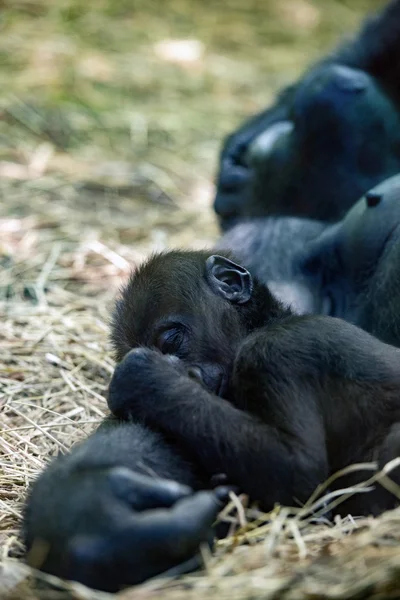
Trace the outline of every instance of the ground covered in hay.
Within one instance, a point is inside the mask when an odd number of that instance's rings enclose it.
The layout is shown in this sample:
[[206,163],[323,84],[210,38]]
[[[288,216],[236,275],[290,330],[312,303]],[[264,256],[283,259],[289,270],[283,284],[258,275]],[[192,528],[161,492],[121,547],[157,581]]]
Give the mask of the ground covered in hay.
[[[324,0],[227,0],[220,2],[202,0],[114,0],[2,0],[0,51],[1,64],[0,141],[0,597],[9,599],[108,598],[81,586],[38,587],[34,575],[17,559],[22,550],[17,535],[26,487],[52,457],[86,436],[107,412],[104,394],[114,366],[107,337],[110,310],[115,294],[131,268],[151,251],[171,246],[203,247],[217,238],[218,230],[210,208],[217,152],[222,137],[244,117],[266,105],[276,89],[296,76],[305,65],[333,44],[338,35],[353,30],[367,10],[383,2]],[[153,581],[120,594],[127,599],[253,598],[299,600],[303,598],[400,598],[400,514],[397,510],[378,519],[324,521],[318,503],[294,515],[283,507],[266,516],[243,509],[238,499],[233,497],[231,516],[233,536],[219,544],[215,558],[204,554],[205,572],[176,581]],[[256,516],[257,530],[247,522]]]

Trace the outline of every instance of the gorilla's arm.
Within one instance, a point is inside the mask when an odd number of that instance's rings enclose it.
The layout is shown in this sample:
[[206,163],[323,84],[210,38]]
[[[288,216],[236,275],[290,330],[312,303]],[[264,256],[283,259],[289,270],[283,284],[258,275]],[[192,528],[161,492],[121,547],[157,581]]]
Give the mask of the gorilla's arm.
[[289,433],[286,420],[272,425],[247,412],[240,410],[227,401],[209,392],[198,382],[187,376],[185,370],[158,352],[147,348],[139,348],[131,351],[117,367],[110,385],[109,394],[109,406],[113,413],[126,419],[131,415],[158,428],[177,439],[182,446],[192,453],[210,476],[220,472],[226,473],[229,482],[236,485],[255,499],[259,500],[266,509],[271,509],[276,502],[291,505],[296,501],[306,501],[317,485],[327,477],[327,469],[322,422],[315,410],[313,397],[302,397],[301,418],[295,409],[290,420],[308,424],[308,429],[299,427]]
[[134,584],[187,562],[182,568],[193,568],[199,561],[196,557],[200,543],[210,540],[211,526],[221,506],[213,492],[198,492],[194,496],[190,487],[199,485],[200,481],[193,468],[181,455],[158,434],[141,425],[109,419],[91,436],[67,455],[56,457],[33,484],[26,504],[23,530],[30,564],[52,574],[79,581],[89,586],[113,592],[124,585]]
[[[400,441],[399,429],[400,417],[400,375],[399,370],[400,350],[384,343],[357,327],[340,319],[315,316],[293,316],[285,321],[250,335],[243,344],[237,359],[233,385],[238,389],[236,404],[288,436],[294,449],[302,442],[311,454],[319,451],[328,463],[330,475],[352,464],[376,461],[380,469],[390,460],[399,455]],[[338,507],[339,514],[376,514],[396,506],[396,497],[377,484],[368,494],[355,495]],[[360,483],[369,477],[369,472],[360,469],[331,484],[331,491]],[[399,483],[400,469],[391,472],[390,477]],[[317,437],[321,420],[323,434]]]
[[[173,436],[192,453],[210,476],[218,471],[226,473],[229,481],[237,485],[268,510],[277,502],[290,505],[307,500],[316,487],[332,473],[353,463],[374,460],[392,424],[400,419],[398,362],[399,350],[386,345],[351,324],[328,317],[291,317],[255,332],[244,341],[236,359],[232,382],[233,394],[232,403],[210,393],[159,352],[144,348],[131,351],[117,368],[110,386],[109,403],[111,410],[124,417],[133,415]],[[354,504],[354,514],[377,512],[391,506],[393,502],[384,491],[379,490]]]

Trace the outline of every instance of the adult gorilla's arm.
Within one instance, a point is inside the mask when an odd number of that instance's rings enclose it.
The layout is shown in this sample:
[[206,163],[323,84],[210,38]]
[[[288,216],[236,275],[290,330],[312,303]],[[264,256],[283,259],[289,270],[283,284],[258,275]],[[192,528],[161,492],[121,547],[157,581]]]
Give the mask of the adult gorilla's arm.
[[33,485],[26,504],[23,530],[30,564],[45,571],[67,579],[76,580],[95,588],[114,591],[125,585],[135,584],[177,566],[182,570],[193,568],[199,564],[198,553],[199,545],[210,539],[211,527],[221,506],[214,492],[199,492],[194,495],[190,486],[198,486],[200,482],[191,465],[158,434],[136,423],[107,419],[95,433],[65,456],[58,456],[44,471]]

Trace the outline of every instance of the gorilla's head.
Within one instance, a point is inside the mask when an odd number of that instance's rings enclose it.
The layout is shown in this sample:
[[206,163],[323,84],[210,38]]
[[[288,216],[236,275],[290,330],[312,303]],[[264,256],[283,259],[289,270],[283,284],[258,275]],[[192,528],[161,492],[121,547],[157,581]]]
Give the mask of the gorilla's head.
[[251,119],[227,139],[221,153],[216,197],[214,206],[224,229],[229,228],[238,217],[273,215],[301,216],[329,221],[340,219],[364,192],[400,170],[400,113],[375,79],[363,71],[334,63],[323,63],[304,76],[300,83],[281,94],[273,107]]

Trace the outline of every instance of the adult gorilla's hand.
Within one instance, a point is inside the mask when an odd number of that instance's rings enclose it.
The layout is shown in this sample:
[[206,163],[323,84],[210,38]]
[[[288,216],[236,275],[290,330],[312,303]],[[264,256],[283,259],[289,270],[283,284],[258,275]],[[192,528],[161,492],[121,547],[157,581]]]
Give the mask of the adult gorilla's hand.
[[115,591],[124,586],[136,584],[166,571],[186,572],[200,566],[199,545],[212,539],[211,527],[221,507],[218,492],[193,492],[190,488],[172,481],[151,478],[124,467],[100,468],[70,468],[71,455],[55,460],[34,485],[26,510],[25,528],[28,551],[28,561],[31,565],[64,578],[79,581],[91,587],[108,591]]

